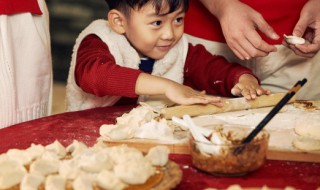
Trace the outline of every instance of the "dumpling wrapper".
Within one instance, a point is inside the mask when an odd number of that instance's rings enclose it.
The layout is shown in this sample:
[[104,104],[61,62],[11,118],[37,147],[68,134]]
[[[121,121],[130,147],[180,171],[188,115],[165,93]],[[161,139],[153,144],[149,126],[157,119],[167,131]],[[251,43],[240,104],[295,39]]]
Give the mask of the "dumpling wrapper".
[[109,171],[105,170],[104,170],[100,172],[97,177],[97,182],[98,186],[104,189],[113,190],[121,190],[127,187],[127,185],[120,180],[115,174]]
[[73,181],[72,186],[74,190],[93,190],[92,181],[84,176],[79,176]]
[[7,189],[12,187],[20,183],[23,178],[27,173],[26,169],[19,163],[16,161],[15,161],[8,159],[2,159],[0,162],[0,189]]
[[60,158],[61,158],[65,157],[67,152],[64,146],[57,140],[54,141],[54,142],[46,146],[45,147],[46,150],[49,151],[53,152],[54,153]]
[[305,39],[303,38],[291,35],[288,36],[284,34],[285,41],[290,44],[296,45],[300,45],[305,43]]
[[161,140],[170,142],[171,141],[176,141],[177,139],[176,140],[173,134],[174,130],[167,125],[167,123],[165,119],[163,119],[159,121],[153,120],[139,127],[135,132],[134,137],[137,138],[148,139]]
[[37,190],[39,188],[40,184],[44,182],[45,178],[43,176],[35,174],[26,174],[22,180],[20,184],[20,190]]
[[166,165],[169,159],[168,156],[170,151],[168,147],[164,146],[158,146],[151,148],[148,152],[148,153],[145,157],[150,161],[153,166],[162,166]]
[[65,190],[66,183],[66,179],[65,179],[62,177],[58,175],[50,175],[46,178],[45,183],[45,189],[50,190]]
[[316,114],[309,114],[301,115],[299,119],[296,122],[295,128],[295,132],[299,135],[307,138],[311,138],[316,140],[320,140],[320,114],[318,113],[314,113]]
[[113,164],[114,164],[111,158],[108,153],[108,150],[105,151],[95,152],[93,150],[87,149],[82,155],[78,157],[77,162],[77,164],[82,171],[93,173],[97,173],[103,170],[110,170],[113,168]]
[[318,140],[306,137],[301,136],[297,136],[299,137],[294,138],[293,142],[293,146],[301,150],[308,151],[316,151],[320,150],[320,140]]
[[76,141],[78,140],[73,140],[73,141],[66,149],[67,152],[70,153],[71,153],[72,157],[77,157],[77,156],[82,154],[84,151],[88,149],[88,147],[82,142]]
[[151,163],[145,160],[140,160],[142,161],[134,162],[128,162],[116,165],[115,164],[114,171],[115,175],[124,182],[128,184],[143,184],[154,174],[156,170],[155,169],[151,164]]
[[44,176],[46,176],[50,174],[57,173],[59,170],[59,162],[57,161],[49,160],[40,158],[38,159],[32,163],[31,162],[29,173],[33,173],[38,174]]

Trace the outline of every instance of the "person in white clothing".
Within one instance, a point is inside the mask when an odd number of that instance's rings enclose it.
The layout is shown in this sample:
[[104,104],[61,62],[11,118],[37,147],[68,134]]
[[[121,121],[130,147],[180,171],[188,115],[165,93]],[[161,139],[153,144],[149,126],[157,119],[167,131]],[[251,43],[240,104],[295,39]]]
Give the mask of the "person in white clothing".
[[25,0],[23,4],[18,0],[2,0],[0,10],[0,101],[0,128],[7,127],[22,122],[49,115],[51,112],[52,74],[52,68],[51,51],[49,27],[49,14],[44,0]]

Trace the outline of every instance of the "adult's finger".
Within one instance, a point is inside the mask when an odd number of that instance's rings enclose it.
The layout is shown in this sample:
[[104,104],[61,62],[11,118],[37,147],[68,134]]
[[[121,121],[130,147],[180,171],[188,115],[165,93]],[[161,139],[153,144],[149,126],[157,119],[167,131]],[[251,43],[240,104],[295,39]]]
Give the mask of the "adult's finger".
[[297,55],[308,58],[312,58],[316,53],[317,52],[313,52],[307,53],[303,52],[299,49],[296,47],[291,47],[292,51]]
[[[243,59],[248,60],[254,57],[262,57],[268,55],[269,52],[265,52],[260,50],[253,46],[253,45],[246,36],[242,36],[242,37],[235,39],[231,42],[227,42],[231,45],[229,45],[232,50],[240,59],[245,60]],[[258,33],[257,35],[259,36]]]
[[308,24],[308,19],[305,17],[300,17],[298,21],[293,30],[293,35],[295,36],[302,37],[302,36],[305,32],[307,28]]
[[234,42],[232,43],[227,42],[228,44],[228,45],[233,52],[239,59],[244,60],[248,58],[249,56],[249,55],[245,53],[239,44]]
[[237,51],[241,53],[241,55],[245,58],[243,59],[248,60],[255,56],[250,55],[250,50],[253,51],[254,47],[248,42],[246,38],[243,38],[242,40],[237,43],[236,48],[237,46]]
[[318,52],[320,48],[320,45],[318,44],[307,44],[303,45],[297,45],[295,46],[296,48],[297,49],[303,53],[307,54],[310,53],[314,53],[314,54]]
[[278,40],[279,38],[279,36],[274,30],[265,20],[260,14],[254,21],[255,25],[256,23],[256,28],[269,38],[274,40]]
[[255,57],[260,56],[260,57],[263,56],[267,55],[268,53],[276,51],[278,49],[273,45],[269,44],[261,38],[261,37],[258,33],[258,32],[254,30],[255,31],[249,31],[246,35],[247,40],[250,42],[255,49],[256,51],[249,52],[251,53],[249,54]]

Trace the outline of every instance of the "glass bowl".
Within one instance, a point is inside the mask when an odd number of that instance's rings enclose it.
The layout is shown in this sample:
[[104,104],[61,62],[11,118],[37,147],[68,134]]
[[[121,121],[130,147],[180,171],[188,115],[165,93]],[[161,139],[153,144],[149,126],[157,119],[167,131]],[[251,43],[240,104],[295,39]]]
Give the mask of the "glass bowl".
[[[263,165],[266,159],[269,137],[269,133],[263,130],[250,142],[242,145],[241,142],[252,130],[252,128],[245,128],[241,127],[220,125],[220,126],[213,129],[213,133],[207,138],[210,142],[200,142],[195,140],[191,134],[189,140],[191,156],[192,156],[192,162],[195,167],[200,170],[214,175],[223,176],[241,176],[258,169]],[[218,135],[221,141],[219,143],[213,142],[212,138],[213,134]]]

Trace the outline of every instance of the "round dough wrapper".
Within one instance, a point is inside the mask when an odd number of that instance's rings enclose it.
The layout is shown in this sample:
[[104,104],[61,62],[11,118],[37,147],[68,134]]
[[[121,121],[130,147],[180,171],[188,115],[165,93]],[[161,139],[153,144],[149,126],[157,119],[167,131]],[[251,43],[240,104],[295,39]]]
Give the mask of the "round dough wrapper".
[[309,114],[303,115],[296,121],[295,130],[296,133],[301,136],[311,138],[318,140],[320,140],[320,114],[318,113],[316,114]]
[[301,150],[308,151],[316,151],[320,150],[320,140],[318,140],[306,137],[301,136],[297,136],[293,141],[293,146]]

